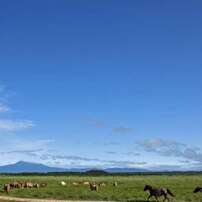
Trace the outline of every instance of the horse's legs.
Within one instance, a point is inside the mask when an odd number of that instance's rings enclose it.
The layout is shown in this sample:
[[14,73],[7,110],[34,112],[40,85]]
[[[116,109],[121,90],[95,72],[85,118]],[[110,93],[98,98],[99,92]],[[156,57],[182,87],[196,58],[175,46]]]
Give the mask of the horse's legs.
[[164,200],[162,201],[165,201],[167,199],[169,202],[169,197],[168,199],[167,194],[164,194]]
[[147,199],[148,202],[149,200],[152,196],[151,194],[150,194]]
[[158,197],[159,196],[155,196],[156,201],[159,202]]

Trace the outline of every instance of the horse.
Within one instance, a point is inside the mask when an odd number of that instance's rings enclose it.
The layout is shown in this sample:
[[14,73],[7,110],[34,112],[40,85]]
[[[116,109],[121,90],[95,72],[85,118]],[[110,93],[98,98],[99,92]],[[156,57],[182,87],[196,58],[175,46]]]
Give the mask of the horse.
[[119,184],[115,181],[113,184],[114,187],[117,187],[118,185]]
[[40,186],[40,184],[36,183],[32,185],[34,186],[32,187],[36,188],[39,188]]
[[59,183],[63,186],[66,186],[66,182],[62,181]]
[[161,188],[157,189],[152,187],[153,186],[147,185],[145,185],[144,190],[145,191],[149,191],[150,195],[149,195],[147,200],[149,201],[150,198],[154,196],[157,202],[158,200],[158,198],[162,196],[164,196],[164,201],[167,199],[169,201],[168,195],[172,196],[173,198],[174,196],[174,195],[169,189],[165,188]]
[[17,188],[21,189],[25,188],[26,183],[21,181],[19,181],[16,187]]
[[90,183],[89,186],[90,184],[90,190],[93,191],[98,191],[98,185],[94,183]]
[[11,189],[10,184],[4,184],[4,191],[7,193],[9,193]]
[[15,181],[12,183],[10,183],[10,187],[13,188],[21,188],[21,184],[19,182]]
[[199,187],[199,186],[195,188],[193,192],[194,193],[202,192],[202,187]]
[[103,182],[102,182],[98,184],[100,187],[105,187],[107,185]]
[[13,188],[11,189],[16,188],[17,188],[18,184],[19,183],[15,181],[10,183],[10,188]]
[[24,187],[27,188],[33,188],[33,183],[29,182],[25,182],[25,183]]
[[84,180],[83,185],[89,185],[91,184],[87,181],[85,181]]

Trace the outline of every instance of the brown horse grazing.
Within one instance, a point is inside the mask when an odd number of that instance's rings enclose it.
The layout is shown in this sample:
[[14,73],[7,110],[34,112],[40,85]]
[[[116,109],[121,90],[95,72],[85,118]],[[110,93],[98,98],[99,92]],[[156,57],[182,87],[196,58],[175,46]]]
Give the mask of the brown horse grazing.
[[193,192],[194,193],[202,192],[202,187],[196,187]]
[[157,189],[152,187],[153,186],[147,185],[145,185],[144,190],[145,191],[149,191],[150,195],[149,194],[147,201],[148,199],[148,202],[151,197],[155,197],[156,201],[158,201],[158,198],[162,196],[164,196],[164,202],[166,199],[169,200],[168,195],[168,194],[173,197],[174,197],[174,195],[169,189],[165,188],[161,188]]
[[10,187],[13,188],[21,188],[21,184],[19,182],[15,181],[11,183],[10,182]]
[[25,189],[25,182],[20,181],[19,184],[19,188],[23,189],[24,187]]
[[90,184],[90,190],[93,191],[98,191],[98,185],[94,183],[90,183],[89,186]]
[[32,185],[34,186],[32,187],[36,188],[39,188],[40,186],[40,184],[36,183]]
[[11,188],[10,185],[11,184],[4,184],[4,191],[7,193],[9,193]]
[[29,182],[25,182],[25,186],[23,187],[28,188],[33,188],[33,183]]

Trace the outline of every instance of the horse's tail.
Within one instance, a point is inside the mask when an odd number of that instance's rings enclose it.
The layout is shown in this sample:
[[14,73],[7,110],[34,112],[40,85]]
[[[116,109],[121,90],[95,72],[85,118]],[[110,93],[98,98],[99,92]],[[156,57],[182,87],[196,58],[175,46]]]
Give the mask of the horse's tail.
[[168,189],[167,188],[167,193],[173,197],[175,197],[175,195]]

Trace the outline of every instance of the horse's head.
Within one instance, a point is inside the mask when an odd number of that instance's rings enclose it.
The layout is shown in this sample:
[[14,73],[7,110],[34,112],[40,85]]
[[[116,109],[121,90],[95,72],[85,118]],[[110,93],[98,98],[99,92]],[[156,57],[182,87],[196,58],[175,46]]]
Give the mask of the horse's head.
[[153,187],[149,185],[145,185],[144,190],[145,191],[153,189],[151,188]]

